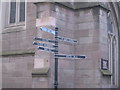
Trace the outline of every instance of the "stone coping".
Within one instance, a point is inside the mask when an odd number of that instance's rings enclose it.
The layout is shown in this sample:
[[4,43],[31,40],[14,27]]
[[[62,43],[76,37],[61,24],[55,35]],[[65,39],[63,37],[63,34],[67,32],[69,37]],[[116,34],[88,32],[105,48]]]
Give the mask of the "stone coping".
[[0,52],[0,56],[6,56],[19,55],[30,54],[34,54],[35,52],[35,50],[34,49],[30,49],[28,50],[20,50],[8,51],[4,51]]
[[[51,2],[54,3],[61,4],[62,5],[72,9],[75,10],[81,9],[90,8],[94,7],[99,6],[102,8],[103,8],[108,11],[110,11],[107,5],[106,5],[102,2]],[[34,2],[35,5],[36,3],[36,5],[40,3],[42,3],[44,2]],[[44,4],[45,3],[46,3],[45,1]]]
[[111,76],[113,74],[108,70],[100,70],[103,76]]
[[32,77],[42,77],[40,76],[44,77],[48,76],[49,70],[51,68],[47,67],[43,67],[45,68],[37,68],[32,71]]

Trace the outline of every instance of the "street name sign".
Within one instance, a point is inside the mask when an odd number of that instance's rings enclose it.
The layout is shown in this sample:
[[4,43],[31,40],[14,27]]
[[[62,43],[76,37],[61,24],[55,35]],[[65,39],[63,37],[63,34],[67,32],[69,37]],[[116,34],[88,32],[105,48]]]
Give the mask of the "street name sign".
[[57,58],[65,58],[78,59],[85,59],[87,57],[84,55],[67,55],[63,54],[59,54],[54,56]]
[[56,50],[55,49],[51,49],[42,47],[38,47],[38,49],[51,52],[56,52]]
[[40,27],[40,30],[47,32],[51,34],[55,35],[55,31],[52,30],[45,27]]
[[75,40],[68,38],[60,36],[56,37],[58,38],[58,40],[67,42],[72,43],[77,43],[77,40]]
[[56,41],[47,39],[41,38],[39,38],[35,37],[34,40],[37,40],[47,42],[56,43],[54,42]]

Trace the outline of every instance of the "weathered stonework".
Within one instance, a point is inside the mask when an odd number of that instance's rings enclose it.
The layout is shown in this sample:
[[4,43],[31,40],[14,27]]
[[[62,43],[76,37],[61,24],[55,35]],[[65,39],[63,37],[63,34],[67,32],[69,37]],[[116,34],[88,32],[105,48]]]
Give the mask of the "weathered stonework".
[[[53,29],[57,26],[59,29],[59,36],[62,36],[75,39],[79,42],[76,44],[72,44],[64,42],[59,42],[59,54],[70,54],[81,55],[85,55],[88,57],[85,59],[59,59],[58,81],[59,83],[58,87],[61,88],[107,88],[116,87],[111,85],[111,75],[104,76],[100,69],[100,62],[101,58],[109,60],[108,36],[107,16],[110,8],[105,4],[101,3],[83,2],[85,3],[77,2],[71,3],[69,2],[67,3],[41,2],[33,4],[32,2],[27,2],[26,19],[25,24],[21,26],[11,27],[2,32],[2,49],[3,53],[0,53],[2,57],[2,70],[3,88],[54,88],[54,54],[52,53],[41,51],[34,48],[38,48],[32,44],[34,37],[40,37],[53,40],[54,36],[46,32],[40,31],[39,28],[41,26],[45,26],[48,28]],[[118,82],[117,87],[120,86]],[[119,15],[118,12],[117,20]]]

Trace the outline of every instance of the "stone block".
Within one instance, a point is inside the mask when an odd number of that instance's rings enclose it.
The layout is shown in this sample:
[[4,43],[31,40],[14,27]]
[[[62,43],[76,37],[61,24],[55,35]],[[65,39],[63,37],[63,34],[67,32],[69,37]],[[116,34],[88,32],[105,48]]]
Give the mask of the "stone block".
[[17,49],[21,46],[20,45],[19,43],[21,42],[21,39],[15,38],[16,39],[11,39],[10,42],[10,50],[19,50]]
[[76,17],[75,18],[77,24],[82,23],[89,22],[93,22],[94,21],[93,16],[94,15],[90,15],[86,16],[85,15]]
[[78,80],[78,77],[76,81],[77,81],[79,82],[75,82],[80,84],[83,83],[84,85],[89,84],[94,85],[95,84],[99,84],[100,82],[100,78],[82,78],[84,77],[80,78]]
[[17,34],[16,38],[21,38],[26,37],[26,32],[24,31],[19,31],[21,32],[16,32],[16,36]]
[[59,69],[60,70],[59,75],[59,81],[62,82],[69,83],[73,83],[74,81],[74,70],[72,69],[61,69],[63,70]]
[[37,4],[37,12],[45,11],[50,9],[50,3],[45,3],[41,2],[41,4],[40,2],[38,6]]
[[92,9],[86,9],[85,11],[84,9],[84,14],[85,16],[89,16],[92,15]]
[[84,22],[86,23],[82,23],[78,24],[79,28],[79,30],[83,30],[90,29],[95,29],[95,25],[94,22]]
[[2,63],[9,63],[10,62],[9,57],[2,57]]
[[28,62],[27,65],[27,70],[33,70],[34,66],[34,62]]
[[7,34],[11,37],[8,39],[12,39],[17,38],[17,32],[13,33],[11,33]]
[[74,16],[71,16],[63,13],[59,13],[54,11],[49,12],[51,13],[51,16],[55,17],[55,18],[63,21],[69,23],[74,24],[75,23],[75,19]]
[[98,84],[85,84],[81,83],[80,85],[80,83],[76,83],[75,86],[75,88],[85,88],[85,90],[88,88],[96,88],[98,89],[96,90],[100,90],[97,88],[101,88],[100,87],[100,85]]
[[[27,63],[21,62],[17,62],[19,63],[15,63],[15,69],[21,71],[26,71],[27,69]],[[22,68],[21,69],[21,67],[22,67]]]
[[40,81],[42,82],[33,82],[32,84],[32,88],[47,88],[48,86],[48,82],[44,81]]
[[74,88],[74,84],[70,82],[68,83],[60,82],[58,86],[60,88]]
[[68,22],[61,20],[57,19],[56,23],[56,27],[57,25],[60,29],[62,28],[67,29],[63,31],[74,30],[74,23],[70,23],[68,20]]
[[76,30],[74,34],[75,34],[75,38],[84,37],[88,37],[89,35],[90,30]]
[[68,59],[70,60],[63,59],[65,60],[59,59],[59,68],[64,69],[74,69],[75,68],[75,64],[74,60],[72,60]]
[[9,51],[10,49],[10,41],[6,40],[2,40],[2,50],[5,51]]
[[6,70],[11,71],[11,72],[15,70],[15,63],[5,63],[4,66],[6,69]]
[[93,37],[80,37],[79,40],[79,44],[88,44],[93,42]]
[[[61,42],[59,45],[59,52],[61,52],[63,54],[70,53],[68,54],[73,54],[74,53],[73,48],[74,50],[74,46],[70,45],[62,44]],[[64,43],[64,41],[60,41],[63,42]]]
[[76,69],[75,74],[75,78],[76,80],[80,78],[100,78],[101,76],[101,72],[99,70],[95,69],[94,70],[92,69]]
[[[30,81],[31,83],[30,79],[31,80],[30,78],[21,78],[11,77],[13,78],[9,77],[11,78],[3,78],[3,85],[2,83],[3,88],[25,88],[29,87],[29,89],[31,85]],[[29,86],[28,87],[28,85],[29,85]]]
[[13,63],[19,63],[24,62],[24,57],[23,56],[19,57],[21,56],[15,56],[17,57],[10,56],[12,57],[8,57],[10,58],[10,62]]
[[33,82],[43,82],[48,81],[48,78],[46,77],[34,77],[32,78]]
[[[93,51],[93,52],[89,52],[88,56],[90,55],[91,56],[91,59],[94,59],[95,60],[96,59],[96,60],[99,60],[99,58],[101,58],[101,52],[100,51]],[[94,57],[94,58],[93,58]]]
[[15,81],[9,78],[2,78],[2,88],[14,88],[14,85],[13,84],[14,82]]
[[76,50],[81,52],[84,51],[95,51],[100,50],[100,48],[99,44],[95,43],[92,43],[88,44],[84,44],[76,45],[75,49],[76,48],[75,52]]
[[15,78],[19,77],[23,77],[24,70],[23,72],[18,70],[16,70],[12,72],[12,77],[17,77]]
[[9,33],[3,33],[2,36],[2,40],[5,40],[10,38],[10,37]]
[[93,30],[89,30],[89,36],[98,37],[100,36],[100,31],[97,29],[91,29]]
[[[94,64],[96,64],[95,61],[89,60],[91,61],[86,60],[82,60],[80,61],[76,60],[76,69],[95,69],[96,68]],[[97,62],[97,61],[96,60],[96,62]]]
[[26,79],[25,77],[24,88],[32,88],[32,77],[27,77]]
[[[14,86],[14,88],[25,88],[26,81],[27,77],[16,77],[18,78],[14,77],[14,81],[15,80],[13,84]],[[30,83],[29,81],[28,83]]]
[[36,7],[33,3],[29,2],[27,4],[27,9],[28,7],[27,11],[26,15],[27,13],[27,16],[31,16],[30,15],[32,16],[35,15],[36,11]]
[[56,24],[56,19],[52,17],[45,17],[41,19],[37,19],[36,22],[36,27],[43,26],[54,26],[55,28]]

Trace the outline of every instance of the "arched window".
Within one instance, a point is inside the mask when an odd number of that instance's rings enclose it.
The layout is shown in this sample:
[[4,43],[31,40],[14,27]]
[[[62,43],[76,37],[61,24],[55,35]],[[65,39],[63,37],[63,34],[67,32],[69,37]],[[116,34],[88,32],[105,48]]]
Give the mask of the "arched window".
[[108,15],[108,40],[109,54],[109,67],[112,74],[111,79],[111,84],[115,86],[117,85],[117,80],[118,82],[117,78],[118,80],[117,76],[118,72],[117,74],[118,70],[117,72],[118,68],[117,61],[117,48],[116,35],[114,30],[112,20],[110,12]]

